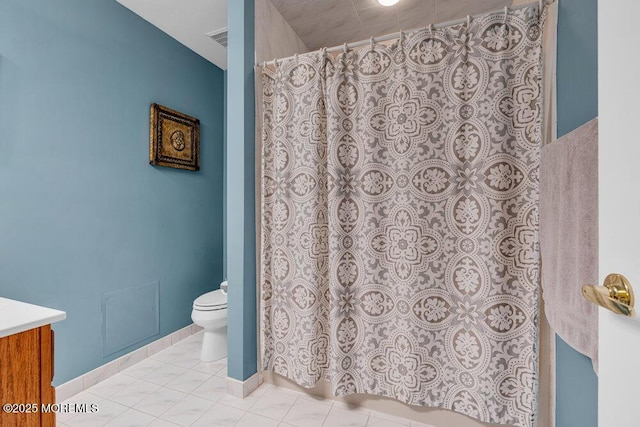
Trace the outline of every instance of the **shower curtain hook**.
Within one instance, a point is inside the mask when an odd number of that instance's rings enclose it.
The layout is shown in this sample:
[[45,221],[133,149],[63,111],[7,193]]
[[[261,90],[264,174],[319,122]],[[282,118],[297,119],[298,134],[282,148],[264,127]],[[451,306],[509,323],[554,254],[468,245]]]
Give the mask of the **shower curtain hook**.
[[299,63],[298,58],[298,53],[295,53],[294,56],[294,60],[297,65]]
[[373,52],[374,50],[374,37],[371,37],[370,40],[370,52]]
[[344,54],[347,54],[348,50],[347,42],[346,44],[345,42],[343,46]]
[[505,26],[507,24],[508,14],[508,6],[505,6],[504,9],[504,18],[503,22]]
[[430,23],[428,29],[431,37],[433,37],[433,33],[434,27],[433,23]]
[[403,45],[404,38],[404,34],[403,30],[400,30],[399,33],[399,39],[400,47],[404,46]]
[[471,16],[469,15],[467,15],[467,30],[470,27],[471,23]]

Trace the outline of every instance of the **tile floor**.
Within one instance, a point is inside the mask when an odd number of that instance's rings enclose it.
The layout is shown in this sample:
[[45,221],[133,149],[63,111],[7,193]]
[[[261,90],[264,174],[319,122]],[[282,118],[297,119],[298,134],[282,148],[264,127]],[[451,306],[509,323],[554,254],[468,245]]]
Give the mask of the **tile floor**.
[[264,384],[245,399],[240,399],[225,393],[226,360],[212,363],[203,363],[198,359],[202,333],[198,333],[121,372],[62,403],[97,404],[99,410],[95,413],[58,413],[57,425],[66,427],[121,426],[227,426],[250,427],[293,426],[307,427],[322,426],[338,427],[347,426],[388,427],[404,426],[421,427],[434,427],[364,409],[351,409],[342,403],[319,399],[287,389]]

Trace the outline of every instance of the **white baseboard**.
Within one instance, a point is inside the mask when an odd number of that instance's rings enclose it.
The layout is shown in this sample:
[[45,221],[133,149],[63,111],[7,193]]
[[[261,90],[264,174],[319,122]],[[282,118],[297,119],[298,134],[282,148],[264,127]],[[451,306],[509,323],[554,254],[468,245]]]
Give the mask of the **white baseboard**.
[[202,328],[194,324],[192,324],[162,338],[157,340],[103,365],[93,370],[60,385],[56,387],[56,401],[59,403],[93,386],[147,358],[172,345],[202,330]]
[[263,378],[260,373],[256,373],[244,381],[237,380],[233,378],[229,377],[226,378],[226,389],[228,393],[236,397],[243,399],[259,387],[263,382]]

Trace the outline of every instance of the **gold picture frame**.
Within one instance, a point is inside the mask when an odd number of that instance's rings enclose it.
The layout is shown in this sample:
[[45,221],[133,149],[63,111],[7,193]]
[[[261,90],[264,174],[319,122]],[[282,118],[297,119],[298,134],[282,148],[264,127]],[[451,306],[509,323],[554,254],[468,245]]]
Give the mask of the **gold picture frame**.
[[199,171],[200,149],[200,123],[198,119],[179,112],[158,104],[152,103],[150,117],[150,150],[149,161],[151,165]]

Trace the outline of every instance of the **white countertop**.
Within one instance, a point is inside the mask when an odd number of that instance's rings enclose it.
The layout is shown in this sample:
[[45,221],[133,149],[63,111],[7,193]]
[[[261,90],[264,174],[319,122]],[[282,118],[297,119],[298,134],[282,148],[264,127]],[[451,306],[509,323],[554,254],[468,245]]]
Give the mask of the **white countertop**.
[[66,312],[26,303],[0,297],[0,338],[63,320],[66,318]]

